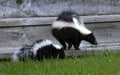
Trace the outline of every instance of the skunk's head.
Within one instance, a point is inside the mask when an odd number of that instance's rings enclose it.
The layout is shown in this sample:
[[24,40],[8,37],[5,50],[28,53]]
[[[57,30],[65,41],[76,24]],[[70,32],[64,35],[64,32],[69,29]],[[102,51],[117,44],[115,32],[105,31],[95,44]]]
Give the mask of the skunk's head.
[[65,58],[65,53],[63,48],[58,45],[53,45],[54,49],[55,47],[55,51],[56,53],[58,58],[63,59]]
[[86,35],[84,40],[89,42],[90,43],[94,45],[97,45],[97,43],[96,39],[93,34],[93,33]]
[[73,17],[73,21],[75,24],[75,29],[79,30],[79,32],[85,37],[84,41],[85,40],[89,42],[94,45],[97,45],[97,43],[96,39],[93,34],[92,31],[91,31],[85,27],[84,22],[81,16],[80,21],[79,18],[75,17]]

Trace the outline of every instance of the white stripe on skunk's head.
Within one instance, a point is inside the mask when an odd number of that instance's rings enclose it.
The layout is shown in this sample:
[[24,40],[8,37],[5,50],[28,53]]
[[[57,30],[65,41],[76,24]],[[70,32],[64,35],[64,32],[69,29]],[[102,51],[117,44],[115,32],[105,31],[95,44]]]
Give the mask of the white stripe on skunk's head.
[[53,44],[54,47],[59,50],[59,49],[63,48],[62,47],[56,44]]
[[48,40],[43,40],[39,42],[36,42],[34,43],[32,51],[33,51],[34,56],[36,56],[37,53],[36,53],[38,49],[39,49],[45,46],[53,44],[52,43],[52,41]]

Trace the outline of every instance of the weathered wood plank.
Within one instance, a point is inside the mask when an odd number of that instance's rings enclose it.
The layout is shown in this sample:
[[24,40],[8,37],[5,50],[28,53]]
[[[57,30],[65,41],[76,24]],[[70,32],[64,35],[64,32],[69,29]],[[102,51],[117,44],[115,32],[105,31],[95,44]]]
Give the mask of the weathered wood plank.
[[[84,56],[97,55],[98,55],[104,52],[111,52],[116,54],[120,53],[120,43],[118,44],[112,44],[110,45],[106,44],[106,46],[104,46],[100,45],[96,47],[92,47],[84,46],[85,47],[80,49],[82,50],[65,50],[65,56],[68,57],[78,57],[83,55]],[[15,51],[21,48],[19,47],[13,47],[15,48],[11,47],[13,48],[1,48],[0,51],[0,59],[7,59],[12,58],[12,56],[14,52]]]
[[[53,23],[54,20],[55,22],[56,17],[32,17],[30,18],[6,18],[0,19],[0,27],[6,27],[11,26],[9,27],[14,26],[33,26],[34,24],[34,26],[38,25],[42,26],[40,25],[48,25],[49,23],[49,25]],[[100,15],[96,16],[82,16],[86,24],[87,23],[102,22],[109,22],[120,21],[120,15]]]
[[57,18],[55,17],[33,17],[31,18],[6,18],[0,19],[0,27],[4,27],[13,26],[26,26],[37,25],[41,25],[52,24],[52,22]]

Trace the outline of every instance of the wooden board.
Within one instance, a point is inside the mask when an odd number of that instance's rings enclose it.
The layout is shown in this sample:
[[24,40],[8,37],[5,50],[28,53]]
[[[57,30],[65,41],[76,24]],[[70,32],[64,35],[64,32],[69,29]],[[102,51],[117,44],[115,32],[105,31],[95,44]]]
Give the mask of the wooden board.
[[[0,27],[11,27],[15,26],[13,27],[20,26],[18,27],[25,26],[43,26],[47,25],[50,26],[50,24],[54,23],[52,22],[56,20],[56,17],[30,17],[28,18],[6,18],[0,19]],[[100,15],[96,16],[98,15],[90,16],[82,16],[82,18],[83,18],[85,23],[93,23],[98,22],[96,23],[101,22],[115,22],[120,21],[120,15],[119,14],[117,15]]]

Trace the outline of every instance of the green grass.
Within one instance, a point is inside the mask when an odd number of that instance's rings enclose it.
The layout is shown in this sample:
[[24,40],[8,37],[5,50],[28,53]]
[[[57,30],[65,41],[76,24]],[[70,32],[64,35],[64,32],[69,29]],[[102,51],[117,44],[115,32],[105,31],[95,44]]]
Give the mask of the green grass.
[[108,54],[102,54],[104,55],[95,56],[83,57],[85,56],[78,58],[67,58],[62,60],[58,59],[44,60],[40,62],[36,61],[35,62],[31,61],[19,62],[3,62],[5,61],[0,62],[0,75],[120,75],[120,55]]

